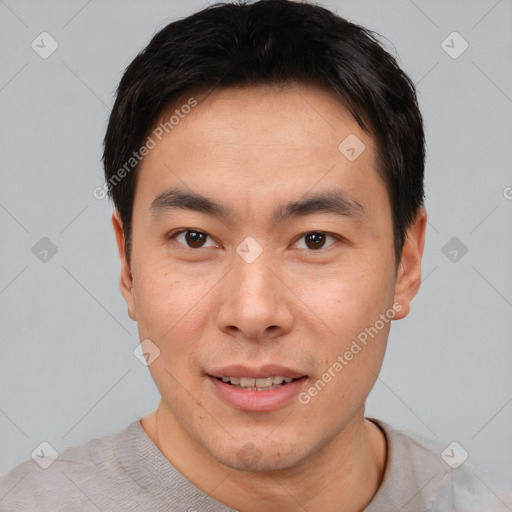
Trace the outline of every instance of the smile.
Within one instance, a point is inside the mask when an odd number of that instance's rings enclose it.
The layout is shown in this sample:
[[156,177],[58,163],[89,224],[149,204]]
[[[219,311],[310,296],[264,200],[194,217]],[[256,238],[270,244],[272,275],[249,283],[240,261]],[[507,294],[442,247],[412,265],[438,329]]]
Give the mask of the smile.
[[309,378],[305,376],[295,377],[272,376],[266,377],[235,377],[227,376],[221,377],[208,375],[209,380],[213,385],[213,391],[224,403],[237,410],[248,412],[269,412],[290,405],[296,401],[298,394],[303,390]]
[[225,383],[229,384],[235,387],[249,390],[264,391],[268,391],[292,382],[294,379],[289,377],[277,376],[261,378],[239,377],[223,377],[218,379]]

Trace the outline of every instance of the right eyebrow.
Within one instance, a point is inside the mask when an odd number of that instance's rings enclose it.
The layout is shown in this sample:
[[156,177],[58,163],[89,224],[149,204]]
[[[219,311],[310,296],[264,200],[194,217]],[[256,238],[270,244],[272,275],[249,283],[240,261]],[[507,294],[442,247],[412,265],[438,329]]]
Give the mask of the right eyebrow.
[[224,206],[217,203],[200,194],[192,192],[179,188],[170,188],[156,196],[149,207],[151,213],[156,216],[160,213],[175,209],[183,209],[196,211],[223,218],[227,218],[232,215],[232,211]]

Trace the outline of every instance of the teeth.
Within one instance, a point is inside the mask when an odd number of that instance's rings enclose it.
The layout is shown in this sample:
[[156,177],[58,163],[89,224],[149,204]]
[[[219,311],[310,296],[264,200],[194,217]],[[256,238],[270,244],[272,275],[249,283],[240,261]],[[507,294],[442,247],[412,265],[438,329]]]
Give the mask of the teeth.
[[273,389],[278,386],[284,383],[290,383],[295,379],[281,376],[276,376],[264,378],[230,377],[224,376],[221,380],[225,383],[230,383],[235,386],[253,389]]
[[259,378],[255,379],[255,386],[258,387],[267,387],[272,385],[273,383],[273,378],[271,377],[267,378]]

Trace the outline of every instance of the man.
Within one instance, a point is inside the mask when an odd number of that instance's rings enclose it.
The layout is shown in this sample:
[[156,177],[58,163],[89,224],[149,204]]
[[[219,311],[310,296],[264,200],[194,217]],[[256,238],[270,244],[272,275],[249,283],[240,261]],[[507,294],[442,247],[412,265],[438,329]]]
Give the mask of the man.
[[420,284],[426,220],[423,204],[424,133],[413,84],[371,33],[319,6],[282,0],[270,0],[247,4],[217,4],[162,29],[128,67],[120,83],[105,139],[104,159],[107,190],[116,205],[112,219],[121,261],[120,287],[132,319],[138,323],[142,350],[162,398],[157,410],[118,433],[67,449],[46,471],[27,461],[8,473],[0,482],[0,510],[300,511],[347,512],[484,510],[483,498],[464,467],[454,470],[440,457],[440,449],[364,414],[365,401],[376,380],[385,352],[391,321],[405,317]]

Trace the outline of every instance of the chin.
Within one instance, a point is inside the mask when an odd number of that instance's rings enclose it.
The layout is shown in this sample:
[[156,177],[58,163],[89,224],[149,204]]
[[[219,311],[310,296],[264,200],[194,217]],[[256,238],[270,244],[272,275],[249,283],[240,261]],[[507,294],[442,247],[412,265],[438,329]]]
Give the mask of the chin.
[[[298,442],[293,444],[287,442],[275,440],[272,444],[268,439],[263,438],[260,443],[251,441],[247,439],[241,440],[235,443],[231,439],[229,448],[223,449],[219,444],[216,447],[220,453],[212,453],[216,460],[225,466],[235,470],[244,472],[261,473],[278,472],[288,470],[300,464],[307,455],[305,452],[303,443]],[[301,446],[301,451],[297,451],[297,446]]]

